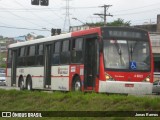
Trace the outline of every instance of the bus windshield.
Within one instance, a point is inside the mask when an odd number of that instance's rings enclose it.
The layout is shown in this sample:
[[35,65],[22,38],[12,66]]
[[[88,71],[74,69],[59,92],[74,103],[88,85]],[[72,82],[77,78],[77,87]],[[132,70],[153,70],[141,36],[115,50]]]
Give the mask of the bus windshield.
[[145,41],[133,40],[104,40],[104,53],[105,69],[114,69],[119,70],[117,69],[130,70],[142,70],[146,71],[150,70],[150,55],[149,42]]

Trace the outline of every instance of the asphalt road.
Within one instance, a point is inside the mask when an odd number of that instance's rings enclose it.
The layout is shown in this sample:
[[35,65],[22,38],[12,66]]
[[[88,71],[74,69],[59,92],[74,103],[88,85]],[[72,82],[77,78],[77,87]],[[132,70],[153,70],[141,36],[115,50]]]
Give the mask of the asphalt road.
[[17,90],[21,90],[19,88],[15,87],[2,86],[0,86],[0,89],[10,90],[14,89]]

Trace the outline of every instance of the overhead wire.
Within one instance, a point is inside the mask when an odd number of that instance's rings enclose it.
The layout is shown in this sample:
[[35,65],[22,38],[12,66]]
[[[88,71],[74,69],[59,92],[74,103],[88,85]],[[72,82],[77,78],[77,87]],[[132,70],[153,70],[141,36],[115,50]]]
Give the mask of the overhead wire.
[[[33,8],[29,8],[29,9],[23,6],[18,2],[16,0],[16,3],[20,5],[20,6],[24,8],[20,9],[22,8],[6,8],[4,7],[0,8],[0,12],[7,12],[15,16],[16,17],[21,19],[32,24],[36,25],[40,27],[41,26],[42,28],[42,26],[37,24],[37,23],[32,22],[31,23],[30,18],[28,22],[28,18],[23,17],[18,15],[12,12],[14,11],[29,12],[31,13],[33,11],[42,11],[40,10],[54,12],[54,16],[55,15],[61,19],[59,20],[63,20],[63,18],[54,11],[61,10],[64,8],[35,8],[37,9]],[[148,10],[146,10],[138,12],[124,13],[120,14],[116,14],[113,16],[124,16],[136,14],[141,14],[145,12],[152,12],[156,10],[160,10],[157,8],[156,9]],[[144,6],[137,7],[129,9],[119,10],[118,11],[119,12],[127,12],[138,9],[146,8],[146,7],[158,5],[160,3],[154,3],[156,4],[152,4]],[[90,6],[86,7],[72,7],[69,9],[91,9],[100,8],[97,6]],[[47,19],[46,21],[45,19],[44,21],[48,23]],[[117,12],[117,11],[113,11],[113,12]]]
[[29,30],[44,31],[48,31],[47,32],[51,30],[44,29],[40,29],[32,28],[28,28],[18,27],[6,26],[1,26],[0,24],[0,27],[5,28],[20,29]]
[[157,3],[148,5],[138,7],[127,9],[120,10],[114,11],[112,12],[116,12],[127,11],[138,9],[140,9],[151,6],[158,5],[160,4],[160,2]]
[[152,12],[156,10],[160,10],[159,8],[154,9],[148,10],[135,12],[130,13],[118,14],[113,15],[115,16],[122,16],[127,15],[140,14],[147,12]]
[[[34,18],[35,16],[38,17],[38,18],[46,23],[48,23],[55,26],[58,26],[54,24],[43,18],[39,16],[33,12],[29,11],[32,16],[33,14]],[[17,4],[24,8],[25,8],[26,11],[28,11],[28,8],[27,8],[16,0],[14,0],[16,3]]]
[[[39,27],[45,27],[43,26],[42,26],[36,23],[32,22],[28,20],[26,20],[26,18],[18,15],[14,13],[11,11],[7,11],[9,10],[5,11],[16,17],[20,18],[29,23],[35,25]],[[5,8],[0,5],[0,7],[5,9]]]
[[[41,10],[46,11],[50,11],[50,10],[54,11],[58,11],[66,8],[53,8],[49,7],[51,8],[35,8],[37,9],[33,8],[32,8],[26,10],[30,11],[43,11]],[[70,7],[70,9],[89,9],[100,8],[98,6],[94,7],[96,6],[92,7]],[[25,8],[6,8],[7,10],[16,11],[25,11],[26,9]],[[5,10],[0,8],[0,11],[5,11]]]

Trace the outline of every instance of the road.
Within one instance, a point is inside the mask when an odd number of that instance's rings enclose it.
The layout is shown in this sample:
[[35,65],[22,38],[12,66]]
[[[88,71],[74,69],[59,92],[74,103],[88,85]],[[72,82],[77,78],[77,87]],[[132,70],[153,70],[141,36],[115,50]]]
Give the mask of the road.
[[[20,88],[15,87],[1,86],[0,85],[0,89],[11,90],[20,90]],[[160,95],[153,94],[149,95],[144,95],[134,94],[130,94],[132,95],[140,97],[150,96],[151,97],[160,97]],[[51,92],[52,91],[48,91],[46,92]],[[43,91],[45,92],[47,91]]]
[[15,87],[2,86],[0,86],[0,89],[10,90],[14,89],[17,90],[21,90],[19,88]]

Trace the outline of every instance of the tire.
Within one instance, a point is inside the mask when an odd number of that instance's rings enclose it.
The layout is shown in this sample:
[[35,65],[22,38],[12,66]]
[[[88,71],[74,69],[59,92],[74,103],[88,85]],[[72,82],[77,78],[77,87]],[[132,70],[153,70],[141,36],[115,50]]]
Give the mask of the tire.
[[81,91],[82,86],[81,83],[80,78],[78,76],[76,77],[75,78],[72,85],[72,90],[75,91]]
[[20,90],[24,90],[25,86],[24,88],[24,80],[20,79],[20,83],[19,84]]
[[27,86],[26,84],[27,90],[32,91],[32,81],[30,77],[29,78],[27,81]]

